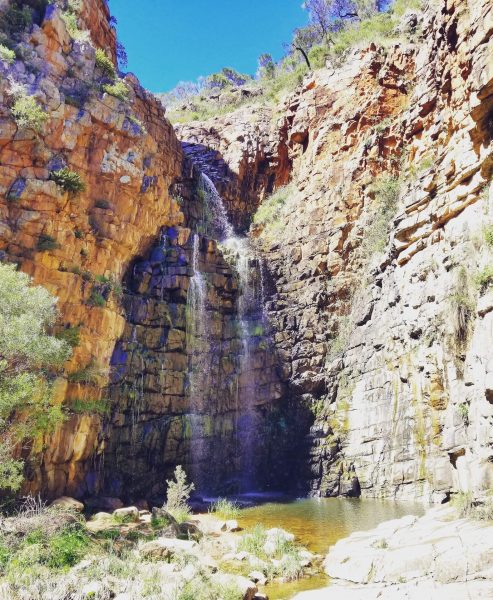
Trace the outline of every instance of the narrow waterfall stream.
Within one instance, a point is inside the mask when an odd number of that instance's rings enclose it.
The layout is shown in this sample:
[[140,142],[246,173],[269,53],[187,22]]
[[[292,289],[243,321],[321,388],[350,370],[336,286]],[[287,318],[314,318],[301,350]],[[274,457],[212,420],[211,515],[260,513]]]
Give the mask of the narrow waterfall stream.
[[187,294],[186,340],[189,357],[189,382],[190,414],[192,479],[199,484],[201,477],[201,464],[207,459],[202,420],[200,415],[205,409],[203,391],[209,383],[210,349],[208,314],[206,308],[207,284],[204,276],[200,270],[199,262],[200,256],[200,237],[196,232],[193,236],[192,263],[192,275]]
[[[225,257],[237,273],[239,289],[237,311],[238,325],[237,332],[239,336],[241,348],[239,357],[236,416],[235,421],[237,457],[240,492],[251,491],[255,486],[255,460],[258,428],[256,424],[258,417],[255,410],[257,388],[260,383],[253,375],[256,360],[252,349],[254,342],[264,335],[263,289],[261,265],[246,237],[236,236],[232,225],[228,218],[224,203],[214,184],[206,174],[201,173],[198,187],[199,195],[203,203],[203,221],[202,228],[206,236],[218,241]],[[191,351],[189,365],[189,380],[192,438],[191,442],[192,462],[195,466],[207,459],[198,414],[206,409],[203,402],[204,392],[213,383],[208,377],[211,351],[207,329],[207,282],[200,270],[199,260],[200,250],[200,236],[196,233],[193,237],[192,272],[187,300],[187,346]],[[191,473],[199,481],[200,473]]]
[[242,492],[252,491],[255,485],[255,457],[258,438],[257,414],[255,408],[258,382],[254,376],[255,360],[254,349],[255,339],[264,335],[265,323],[263,301],[263,291],[260,262],[252,249],[248,239],[244,237],[232,237],[225,240],[223,244],[225,254],[234,266],[237,272],[239,281],[238,316],[241,339],[240,373],[238,389],[238,413],[237,426],[238,448],[241,461],[241,478],[240,483]]

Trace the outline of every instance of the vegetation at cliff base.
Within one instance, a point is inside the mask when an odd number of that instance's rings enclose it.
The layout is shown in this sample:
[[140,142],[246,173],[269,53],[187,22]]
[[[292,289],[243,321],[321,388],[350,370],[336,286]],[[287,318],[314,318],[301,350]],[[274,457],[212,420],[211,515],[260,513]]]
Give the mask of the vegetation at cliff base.
[[217,517],[223,519],[228,520],[232,520],[237,519],[240,515],[240,506],[235,502],[229,500],[225,498],[218,498],[211,506],[209,510]]
[[194,483],[188,483],[186,473],[179,464],[174,471],[174,479],[166,481],[167,485],[167,500],[163,507],[179,522],[187,521],[191,514],[188,502],[191,493],[195,488]]
[[18,489],[22,481],[22,461],[19,457],[23,441],[50,430],[62,419],[61,407],[53,400],[53,387],[58,373],[70,354],[70,346],[65,342],[47,333],[57,319],[56,300],[45,288],[33,285],[28,275],[17,271],[14,265],[0,264],[0,431],[2,440],[0,444],[0,489]]

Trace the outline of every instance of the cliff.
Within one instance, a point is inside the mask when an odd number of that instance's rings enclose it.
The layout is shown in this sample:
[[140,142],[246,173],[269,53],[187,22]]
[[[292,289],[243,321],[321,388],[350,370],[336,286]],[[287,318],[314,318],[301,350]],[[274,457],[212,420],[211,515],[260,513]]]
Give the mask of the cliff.
[[[78,328],[80,340],[67,367],[68,379],[60,380],[58,390],[59,399],[70,405],[79,400],[90,404],[102,398],[113,348],[125,325],[124,312],[117,295],[110,291],[110,281],[119,282],[135,256],[147,250],[163,225],[177,225],[184,218],[168,189],[181,172],[182,151],[159,103],[143,90],[132,75],[126,77],[129,99],[124,101],[101,91],[101,73],[95,64],[95,49],[89,42],[70,38],[59,8],[49,7],[43,21],[22,37],[25,60],[16,60],[12,65],[1,63],[0,205],[1,225],[0,248],[5,259],[18,262],[23,270],[58,297],[62,327]],[[43,489],[53,495],[84,490],[87,465],[98,446],[101,417],[94,414],[72,412],[53,439],[42,441],[36,451],[28,475],[31,490]],[[18,127],[10,111],[15,86],[22,86],[26,94],[33,95],[49,116],[39,132]],[[108,24],[109,15],[105,5],[100,1],[84,3],[83,19],[92,24],[92,39],[114,53],[115,34]],[[66,191],[52,180],[50,172],[66,167],[78,174],[85,185],[85,190],[76,194]],[[93,373],[90,378],[83,375],[89,368]]]
[[[404,16],[400,40],[388,45],[363,47],[311,74],[278,105],[253,102],[230,114],[171,127],[160,104],[130,74],[120,78],[94,49],[103,48],[110,63],[116,59],[116,37],[105,2],[84,2],[74,31],[61,7],[51,6],[17,38],[17,60],[1,62],[0,197],[0,248],[3,260],[13,261],[59,298],[60,331],[75,340],[72,358],[57,383],[57,397],[68,416],[58,430],[23,451],[28,461],[26,490],[81,496],[162,497],[165,478],[177,464],[184,464],[203,488],[235,490],[249,485],[287,487],[312,494],[416,498],[440,502],[461,489],[479,495],[493,486],[493,384],[489,354],[493,300],[491,199],[493,86],[492,40],[493,10],[488,1],[431,3],[423,12]],[[222,195],[231,226],[251,239],[218,245],[209,231],[207,193]],[[14,117],[15,100],[32,97],[45,114],[36,127],[21,127]],[[61,169],[68,170],[75,188],[56,178]],[[203,189],[204,175],[214,190]]]
[[489,288],[491,207],[493,76],[491,57],[493,7],[485,0],[469,3],[448,1],[429,5],[419,19],[412,17],[406,38],[396,45],[355,50],[341,66],[329,65],[305,79],[302,87],[276,108],[256,106],[203,122],[176,126],[185,151],[203,146],[215,151],[204,158],[221,174],[223,160],[235,175],[237,187],[251,190],[251,214],[261,199],[290,179],[290,186],[264,202],[272,217],[260,218],[252,230],[269,272],[270,293],[266,303],[288,395],[294,432],[304,428],[304,454],[299,462],[298,483],[304,482],[312,494],[384,496],[442,501],[457,489],[480,494],[492,486],[492,397],[489,354],[492,304]]

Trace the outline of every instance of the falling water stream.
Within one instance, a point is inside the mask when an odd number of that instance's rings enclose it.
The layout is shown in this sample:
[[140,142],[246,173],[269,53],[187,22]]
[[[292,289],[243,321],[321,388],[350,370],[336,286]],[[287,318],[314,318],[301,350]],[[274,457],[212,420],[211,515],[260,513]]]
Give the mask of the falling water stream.
[[192,273],[187,294],[187,321],[186,340],[189,356],[189,386],[190,408],[191,449],[192,479],[200,486],[201,478],[201,465],[207,458],[207,454],[203,428],[204,392],[208,383],[210,348],[209,321],[206,308],[207,286],[206,280],[199,267],[200,249],[200,237],[196,232],[193,236],[192,259]]
[[[252,339],[263,332],[263,289],[260,262],[253,251],[247,238],[236,236],[227,214],[223,201],[214,184],[207,175],[201,173],[199,181],[199,194],[203,203],[203,230],[207,236],[217,240],[221,244],[225,256],[231,263],[237,272],[239,284],[238,313],[238,331],[241,343],[237,392],[236,431],[241,491],[251,490],[255,483],[255,467],[254,463],[257,426],[255,404],[257,383],[253,374]],[[211,341],[207,325],[207,309],[206,305],[207,283],[199,267],[200,235],[193,234],[192,273],[187,300],[187,345],[190,354],[189,380],[191,418],[191,457],[194,470],[200,471],[199,465],[208,459],[202,429],[200,414],[204,412],[204,396],[210,382],[206,379],[210,369]],[[200,472],[192,473],[196,480],[200,480]]]

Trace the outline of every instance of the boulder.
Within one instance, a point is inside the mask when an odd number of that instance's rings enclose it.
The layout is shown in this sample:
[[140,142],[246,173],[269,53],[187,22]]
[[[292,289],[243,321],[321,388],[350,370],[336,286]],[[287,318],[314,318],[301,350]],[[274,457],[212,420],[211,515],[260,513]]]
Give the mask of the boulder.
[[267,530],[266,534],[268,540],[280,540],[286,542],[294,542],[295,538],[295,535],[280,528],[272,528]]
[[198,541],[203,537],[203,533],[195,522],[185,522],[179,524],[180,537],[185,537],[188,539],[192,539]]
[[173,539],[161,537],[157,539],[146,543],[141,546],[139,550],[141,555],[145,558],[161,559],[167,560],[177,554],[192,554],[198,547],[197,542],[190,540]]
[[56,499],[48,506],[55,508],[63,510],[81,512],[84,510],[84,504],[81,502],[71,497],[65,496]]
[[255,583],[257,583],[260,585],[264,585],[267,583],[267,579],[263,572],[259,571],[253,571],[248,574],[248,578]]
[[139,522],[140,518],[139,510],[136,507],[132,506],[118,509],[113,512],[113,516],[118,520],[129,522]]
[[220,531],[225,532],[236,532],[241,531],[241,529],[238,525],[238,524],[237,520],[232,519],[234,520],[228,520],[222,523],[220,527]]
[[93,533],[98,533],[102,531],[106,531],[118,528],[118,525],[113,518],[111,514],[104,512],[99,512],[94,515],[86,524],[86,528]]

